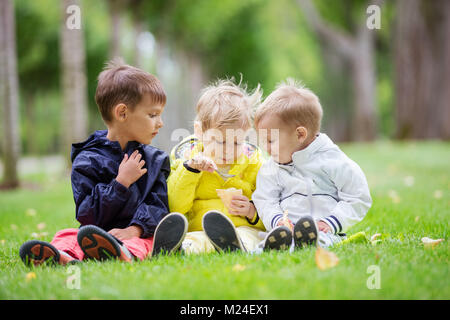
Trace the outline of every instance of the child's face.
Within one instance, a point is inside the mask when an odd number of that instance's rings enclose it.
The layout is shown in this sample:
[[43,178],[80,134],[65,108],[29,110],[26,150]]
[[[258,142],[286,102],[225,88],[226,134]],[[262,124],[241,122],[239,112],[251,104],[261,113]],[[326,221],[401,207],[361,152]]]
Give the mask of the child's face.
[[141,101],[137,104],[133,110],[128,109],[127,117],[122,127],[128,137],[128,141],[136,141],[143,144],[150,144],[153,138],[158,134],[158,130],[163,127],[163,124],[161,116],[165,106],[158,105],[154,105],[151,100],[148,94],[142,97]]
[[202,135],[202,141],[204,148],[204,154],[212,159],[218,166],[223,165],[227,165],[235,163],[243,151],[242,145],[245,141],[248,130],[244,130],[238,126],[230,126],[223,128],[214,128],[206,130]]
[[303,142],[303,139],[299,139],[299,135],[297,129],[287,125],[277,116],[273,115],[269,116],[265,116],[259,121],[257,129],[259,142],[260,146],[266,150],[277,163],[285,164],[292,161],[292,154],[297,151],[301,150]]

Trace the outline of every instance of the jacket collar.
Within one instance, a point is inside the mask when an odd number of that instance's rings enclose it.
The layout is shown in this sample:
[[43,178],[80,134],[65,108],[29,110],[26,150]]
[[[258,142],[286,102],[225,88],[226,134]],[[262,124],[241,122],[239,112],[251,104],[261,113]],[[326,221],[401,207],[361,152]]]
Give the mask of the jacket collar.
[[293,161],[293,164],[296,165],[309,161],[313,154],[329,143],[331,142],[331,141],[327,135],[323,133],[319,133],[318,135],[306,148],[293,153],[292,157]]

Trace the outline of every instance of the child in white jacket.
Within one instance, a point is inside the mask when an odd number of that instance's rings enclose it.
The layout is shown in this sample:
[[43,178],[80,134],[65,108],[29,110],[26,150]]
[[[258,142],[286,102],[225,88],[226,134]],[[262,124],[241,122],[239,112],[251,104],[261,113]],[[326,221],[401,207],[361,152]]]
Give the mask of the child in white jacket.
[[[261,143],[271,157],[261,168],[258,174],[256,188],[252,198],[257,211],[269,233],[264,243],[265,248],[276,249],[285,248],[286,241],[292,241],[295,248],[310,244],[318,244],[322,247],[327,247],[341,241],[345,231],[364,218],[371,205],[372,201],[365,175],[357,164],[346,156],[331,140],[326,134],[320,132],[322,109],[318,98],[314,93],[290,80],[287,81],[268,96],[255,113],[255,124]],[[292,232],[285,236],[286,232],[280,232],[280,227],[286,231],[288,227]]]

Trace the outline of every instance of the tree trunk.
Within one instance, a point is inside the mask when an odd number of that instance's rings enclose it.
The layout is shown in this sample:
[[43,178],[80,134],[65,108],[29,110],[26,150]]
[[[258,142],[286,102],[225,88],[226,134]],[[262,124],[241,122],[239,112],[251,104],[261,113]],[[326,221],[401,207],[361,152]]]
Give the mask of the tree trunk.
[[396,89],[396,118],[397,128],[396,137],[402,139],[426,139],[435,138],[450,139],[450,43],[449,39],[450,29],[450,2],[445,0],[426,1],[422,0],[398,0],[397,5],[397,11],[395,49],[396,77],[395,81]]
[[63,149],[64,155],[68,161],[70,167],[70,156],[71,144],[85,139],[87,134],[87,90],[85,66],[85,54],[83,29],[69,29],[66,25],[66,8],[71,5],[75,5],[80,6],[80,0],[64,0],[62,8],[63,19],[61,29],[61,41],[62,79],[63,103],[63,118],[62,123]]
[[4,168],[3,187],[8,188],[14,188],[19,186],[19,182],[17,164],[20,154],[19,113],[18,81],[17,66],[15,27],[15,17],[13,0],[1,0],[0,5],[0,100],[2,105],[3,133],[3,156]]
[[352,136],[353,140],[360,141],[373,141],[376,137],[377,128],[376,99],[375,95],[376,85],[376,78],[374,62],[374,38],[373,31],[368,29],[365,25],[359,27],[355,40],[356,49],[351,59],[352,69],[353,95],[354,110],[353,115]]
[[117,57],[121,57],[120,35],[121,25],[122,24],[121,17],[121,0],[110,0],[108,1],[110,12],[111,26],[110,49],[109,55],[111,60]]
[[[296,0],[302,9],[306,20],[318,37],[338,55],[352,66],[350,74],[353,87],[353,112],[351,126],[352,140],[363,141],[370,141],[376,138],[377,129],[376,98],[375,94],[376,78],[373,52],[374,48],[374,39],[373,30],[369,30],[366,26],[366,20],[364,19],[357,29],[356,35],[348,34],[330,26],[320,15],[310,0]],[[381,0],[376,3],[381,4]]]

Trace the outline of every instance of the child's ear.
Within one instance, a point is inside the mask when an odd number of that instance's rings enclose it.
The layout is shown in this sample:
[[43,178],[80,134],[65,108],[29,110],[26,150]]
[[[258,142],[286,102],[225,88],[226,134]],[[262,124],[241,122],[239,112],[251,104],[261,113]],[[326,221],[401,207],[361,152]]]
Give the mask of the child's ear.
[[201,123],[200,121],[194,121],[194,134],[197,138],[202,139],[202,135],[203,133]]
[[306,140],[307,136],[308,133],[306,128],[302,126],[300,126],[296,128],[296,132],[297,138],[299,141],[300,142],[302,142]]
[[124,104],[122,103],[118,103],[113,109],[113,116],[115,120],[119,121],[123,121],[127,119],[128,113],[128,107]]

